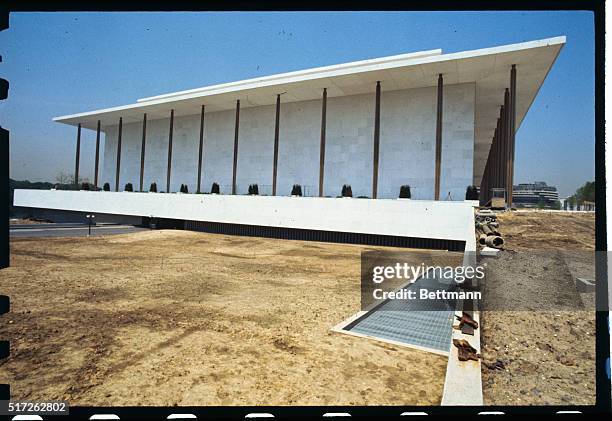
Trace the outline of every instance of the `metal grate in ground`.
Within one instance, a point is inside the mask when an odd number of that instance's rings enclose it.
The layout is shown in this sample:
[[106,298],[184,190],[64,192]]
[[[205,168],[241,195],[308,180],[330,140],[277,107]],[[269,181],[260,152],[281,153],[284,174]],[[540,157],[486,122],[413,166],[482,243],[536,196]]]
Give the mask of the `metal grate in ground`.
[[[395,342],[445,355],[449,353],[451,344],[453,319],[455,314],[455,301],[427,300],[387,300],[342,329],[350,333]],[[415,288],[419,289],[423,288],[432,291],[442,287],[449,291],[455,290],[455,284],[442,285],[434,278],[427,279],[423,278],[403,289]]]

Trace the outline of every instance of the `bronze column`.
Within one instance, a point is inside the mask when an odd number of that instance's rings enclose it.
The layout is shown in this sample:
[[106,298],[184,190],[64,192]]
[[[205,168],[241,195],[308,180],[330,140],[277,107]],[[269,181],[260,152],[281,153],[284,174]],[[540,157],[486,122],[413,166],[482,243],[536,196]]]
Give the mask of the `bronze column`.
[[494,134],[487,158],[481,181],[479,195],[480,205],[483,206],[488,202],[489,198],[488,196],[492,157],[493,145],[495,138],[495,134]]
[[167,183],[166,192],[170,194],[170,190],[171,184],[170,186],[171,176],[172,153],[173,139],[173,129],[174,111],[175,110],[171,109],[169,129],[168,148],[168,152],[167,175]]
[[100,142],[101,121],[99,119],[97,122],[96,140],[95,155],[94,181],[94,188],[97,189],[98,185],[99,162]]
[[495,169],[496,173],[495,186],[497,188],[502,187],[501,176],[501,146],[503,142],[504,130],[503,131],[504,113],[504,109],[503,104],[500,108],[500,116],[498,122],[498,127],[496,149]]
[[491,157],[492,161],[491,162],[491,187],[497,187],[497,173],[498,175],[497,167],[497,163],[499,144],[499,117],[497,120],[497,127],[495,127],[495,134],[493,137],[493,143],[490,145],[493,150],[493,154]]
[[201,108],[200,124],[199,143],[198,164],[197,181],[197,185],[196,192],[199,193],[201,192],[201,182],[202,162],[203,150],[204,128],[204,123],[205,105],[202,105]]
[[510,103],[509,112],[509,144],[508,177],[509,192],[508,197],[508,206],[511,207],[513,203],[513,186],[514,166],[515,144],[516,109],[516,65],[513,64],[511,69],[510,92],[509,105]]
[[120,174],[121,152],[122,130],[122,117],[120,117],[118,129],[118,136],[117,151],[116,168],[115,191],[118,192],[119,190],[119,178]]
[[435,160],[435,190],[434,199],[439,201],[440,191],[441,156],[442,148],[442,123],[443,101],[443,77],[440,73],[438,78],[437,101],[437,107],[436,130]]
[[276,196],[277,176],[278,153],[279,143],[279,134],[280,112],[280,95],[278,93],[276,101],[276,115],[275,124],[274,143],[273,166],[272,194],[274,196]]
[[232,186],[232,195],[236,195],[236,183],[237,169],[238,151],[239,129],[240,102],[238,99],[236,103],[235,126],[234,146],[233,161]]
[[320,155],[319,178],[319,197],[323,197],[324,193],[324,178],[325,156],[326,130],[326,114],[327,94],[327,90],[325,87],[323,90],[322,105],[321,129],[320,142]]
[[506,87],[504,94],[504,134],[503,155],[503,159],[501,167],[502,177],[502,186],[506,192],[506,201],[511,193],[508,189],[508,171],[509,149],[509,117],[510,113],[509,100],[509,91]]
[[144,171],[145,160],[146,138],[146,133],[147,115],[148,114],[144,113],[143,120],[142,134],[141,151],[140,174],[140,190],[142,193],[143,189]]
[[373,173],[372,196],[373,200],[377,198],[378,173],[379,161],[380,128],[380,106],[381,88],[380,81],[377,81],[376,88],[375,106],[374,133],[373,158]]
[[77,132],[76,150],[75,165],[74,180],[74,184],[78,186],[79,172],[80,151],[81,131],[81,125],[79,122]]

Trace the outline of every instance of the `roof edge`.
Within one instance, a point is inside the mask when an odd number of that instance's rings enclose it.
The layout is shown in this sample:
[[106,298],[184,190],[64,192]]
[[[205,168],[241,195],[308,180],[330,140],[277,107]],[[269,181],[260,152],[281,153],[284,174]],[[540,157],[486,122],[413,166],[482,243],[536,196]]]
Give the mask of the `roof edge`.
[[235,88],[244,85],[269,82],[280,79],[292,77],[307,76],[315,76],[321,73],[340,70],[353,70],[362,66],[381,65],[412,59],[442,55],[442,49],[434,49],[415,52],[350,62],[306,69],[296,71],[281,73],[260,77],[247,79],[185,90],[137,99],[137,102],[140,103],[190,94],[201,93],[218,89]]
[[[69,120],[111,112],[127,110],[170,102],[196,98],[202,96],[213,95],[255,88],[254,84],[258,84],[262,87],[283,83],[295,83],[290,79],[308,76],[305,80],[329,77],[334,77],[333,72],[342,71],[349,73],[358,73],[363,67],[363,72],[371,71],[373,66],[381,66],[380,70],[407,65],[415,65],[430,63],[516,51],[562,44],[566,43],[566,36],[560,36],[543,39],[472,50],[443,54],[441,49],[404,54],[316,68],[309,69],[228,83],[152,97],[140,99],[135,103],[55,117],[51,121],[70,124]],[[289,79],[285,82],[277,82],[282,78]]]

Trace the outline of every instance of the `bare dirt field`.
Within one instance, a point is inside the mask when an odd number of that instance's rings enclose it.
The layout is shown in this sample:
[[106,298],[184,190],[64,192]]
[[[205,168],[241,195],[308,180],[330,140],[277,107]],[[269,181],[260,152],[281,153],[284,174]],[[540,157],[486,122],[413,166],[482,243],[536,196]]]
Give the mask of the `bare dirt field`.
[[[510,212],[498,215],[499,229],[506,242],[506,250],[497,258],[487,258],[482,261],[487,263],[484,301],[487,308],[482,317],[483,392],[486,405],[593,405],[595,401],[595,312],[593,306],[594,294],[579,294],[574,283],[576,277],[595,278],[595,220],[593,214],[538,212]],[[486,367],[499,361],[503,363],[504,369],[493,369]]]
[[569,251],[576,250],[595,250],[595,218],[594,213],[568,212],[524,211],[508,212],[497,215],[507,248],[514,250],[548,249]]
[[3,291],[11,297],[11,312],[0,318],[0,337],[11,339],[11,356],[0,363],[0,382],[10,384],[13,399],[63,399],[77,405],[439,405],[448,358],[333,332],[329,329],[360,309],[360,251],[367,247],[228,236],[169,230],[87,238],[11,238],[11,267],[0,272]]

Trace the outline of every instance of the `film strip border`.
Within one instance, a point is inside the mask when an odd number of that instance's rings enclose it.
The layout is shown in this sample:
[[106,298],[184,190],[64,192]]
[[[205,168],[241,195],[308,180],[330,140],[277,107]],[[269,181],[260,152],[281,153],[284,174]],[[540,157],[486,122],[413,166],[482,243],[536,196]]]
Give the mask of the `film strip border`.
[[15,421],[34,420],[172,420],[203,420],[264,419],[296,420],[317,419],[403,419],[407,416],[428,416],[427,419],[454,416],[478,416],[482,415],[497,416],[492,419],[508,419],[508,416],[538,415],[546,419],[589,419],[605,415],[592,407],[580,408],[574,406],[560,407],[491,407],[459,406],[430,408],[432,407],[390,407],[385,407],[188,407],[174,408],[150,407],[70,407],[68,415],[22,415],[7,419]]
[[[5,198],[2,202],[8,204],[10,199],[9,186],[9,131],[3,128],[0,121],[0,169],[2,173],[0,177],[0,195]],[[10,260],[9,243],[9,216],[8,214],[9,206],[4,205],[0,221],[0,229],[2,233],[0,237],[0,270],[7,268]],[[10,351],[10,342],[4,338],[0,337],[0,360],[8,358]],[[5,295],[1,295],[3,292],[0,285],[0,317],[9,311],[10,304],[9,297]],[[0,78],[0,100],[6,100],[8,96],[9,83],[5,78]],[[9,25],[9,15],[7,11],[0,13],[0,31],[6,30]],[[7,400],[10,396],[9,384],[0,384],[0,400]],[[0,52],[0,64],[2,61],[2,56]]]
[[[598,405],[588,407],[577,407],[573,406],[561,407],[550,406],[544,407],[433,407],[426,408],[412,407],[225,407],[188,407],[174,408],[152,407],[71,407],[69,416],[20,416],[11,419],[45,420],[50,419],[117,420],[134,420],[174,419],[178,420],[199,419],[242,419],[261,418],[284,419],[339,418],[364,416],[382,418],[397,418],[414,415],[500,415],[503,420],[505,415],[537,414],[555,419],[574,419],[571,414],[583,419],[591,415],[600,416],[610,413],[610,397],[600,396],[598,392]],[[610,362],[608,350],[609,345],[610,319],[598,313],[598,328],[603,328],[606,334],[604,338],[598,336],[598,354],[605,362],[605,366],[597,365],[598,388],[607,382],[606,390],[610,392]],[[0,193],[7,204],[9,199],[9,133],[0,123]],[[3,206],[0,221],[0,270],[9,266],[9,229],[8,206]],[[603,30],[596,37],[598,56],[596,60],[600,66],[596,66],[597,72],[603,72]],[[9,296],[4,295],[0,284],[0,319],[11,310]],[[0,337],[0,361],[10,355],[10,342]],[[597,120],[603,123],[603,78],[600,73],[599,96],[600,105]],[[0,77],[0,100],[5,100],[8,96],[9,82]],[[598,132],[597,155],[604,156],[603,125]],[[0,384],[0,400],[8,400],[10,396],[9,384]],[[0,32],[8,28],[8,12],[2,11],[0,15]],[[605,205],[598,208],[599,228],[605,227]],[[600,180],[605,180],[603,159],[597,163],[596,173]],[[598,189],[598,202],[605,204],[605,189]],[[595,21],[601,28],[603,21],[602,5]],[[607,293],[605,284],[598,292]],[[589,9],[594,6],[590,5],[582,8]],[[0,64],[3,59],[0,52]]]

